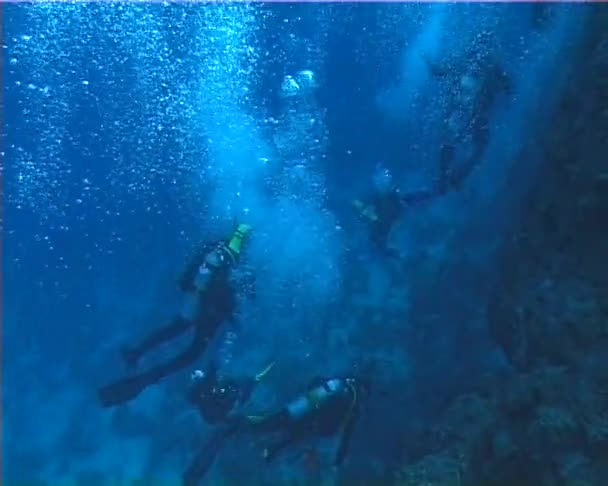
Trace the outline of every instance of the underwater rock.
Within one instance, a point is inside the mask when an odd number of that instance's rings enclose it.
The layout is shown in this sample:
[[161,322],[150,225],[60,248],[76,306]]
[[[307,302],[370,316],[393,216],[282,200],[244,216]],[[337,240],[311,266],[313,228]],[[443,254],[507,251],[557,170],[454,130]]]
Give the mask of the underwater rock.
[[512,419],[516,420],[530,416],[533,412],[538,402],[538,397],[534,390],[529,376],[525,374],[519,374],[506,381],[505,379],[504,387],[497,389],[498,405],[503,413]]
[[608,119],[603,114],[608,107],[607,83],[597,75],[605,66],[607,9],[595,21],[598,32],[590,34],[588,58],[582,61],[546,135],[545,162],[518,219],[514,221],[511,241],[506,243],[502,253],[503,265],[487,307],[487,321],[491,336],[502,349],[512,367],[509,371],[485,377],[479,388],[479,395],[472,393],[453,398],[452,404],[423,432],[411,464],[404,468],[402,478],[410,482],[396,484],[449,484],[453,479],[437,473],[447,468],[438,467],[455,447],[464,452],[461,485],[508,486],[603,485],[608,474],[608,283],[608,234],[603,229],[608,218],[608,180],[605,156],[608,139]]
[[603,458],[608,454],[608,413],[604,412],[596,415],[586,420],[584,424],[584,428],[586,436],[588,448],[591,454]]
[[605,335],[608,330],[596,289],[588,282],[582,279],[572,278],[546,279],[540,281],[530,281],[527,286],[520,286],[519,294],[494,304],[492,326],[493,334],[502,345],[514,365],[521,369],[541,360],[558,365],[567,365],[578,361],[587,348],[591,347],[596,339]]
[[491,442],[491,446],[492,454],[495,458],[499,460],[503,460],[509,458],[517,452],[517,447],[511,434],[506,430],[498,430],[493,436]]
[[582,486],[586,485],[590,486],[596,483],[593,476],[593,472],[591,468],[591,463],[590,459],[580,452],[574,452],[565,455],[560,458],[559,470],[558,473],[560,478],[565,484],[570,485]]
[[584,443],[584,437],[582,429],[576,417],[567,409],[547,406],[541,406],[537,410],[535,419],[531,424],[527,432],[527,440],[530,448],[540,454],[550,454],[557,450],[570,450],[583,447]]
[[469,445],[478,442],[484,432],[494,424],[498,417],[496,408],[492,402],[474,394],[469,394],[458,397],[443,416],[442,423],[447,424],[453,430],[457,437]]
[[461,486],[463,483],[463,477],[465,473],[466,463],[465,456],[463,452],[459,450],[450,451],[439,454],[426,456],[416,463],[407,466],[397,473],[396,478],[396,484],[400,486]]
[[555,485],[554,479],[550,473],[548,474],[545,465],[541,462],[534,458],[530,457],[524,453],[515,453],[503,458],[495,458],[481,462],[474,462],[470,464],[471,470],[462,484],[469,486],[483,485],[484,486],[526,486]]
[[560,366],[543,366],[535,370],[529,375],[530,385],[533,389],[533,392],[540,403],[555,405],[567,405],[573,403],[573,395],[575,383],[573,375],[568,368]]

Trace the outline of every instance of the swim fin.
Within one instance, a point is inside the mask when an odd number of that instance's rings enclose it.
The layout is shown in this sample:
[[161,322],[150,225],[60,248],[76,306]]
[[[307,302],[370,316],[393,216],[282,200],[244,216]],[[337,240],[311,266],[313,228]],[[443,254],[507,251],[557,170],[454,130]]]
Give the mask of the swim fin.
[[208,441],[200,451],[191,464],[182,476],[182,486],[198,486],[204,476],[212,465],[216,457],[222,449],[225,440],[236,431],[235,427],[224,427],[214,431]]
[[142,392],[147,387],[148,383],[141,377],[136,377],[138,376],[123,379],[101,388],[98,391],[98,397],[102,407],[106,408],[124,403],[134,398]]

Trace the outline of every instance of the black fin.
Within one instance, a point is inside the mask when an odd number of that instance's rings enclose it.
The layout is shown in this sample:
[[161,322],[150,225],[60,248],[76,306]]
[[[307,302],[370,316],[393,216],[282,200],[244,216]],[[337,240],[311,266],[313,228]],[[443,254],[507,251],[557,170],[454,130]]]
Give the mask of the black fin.
[[199,452],[191,464],[182,476],[182,486],[198,486],[204,476],[212,465],[216,457],[222,449],[225,440],[235,431],[234,427],[224,427],[213,431],[211,437]]
[[109,407],[121,404],[131,400],[141,393],[148,383],[139,377],[134,377],[132,378],[126,378],[101,388],[98,391],[98,397],[103,408],[104,407]]

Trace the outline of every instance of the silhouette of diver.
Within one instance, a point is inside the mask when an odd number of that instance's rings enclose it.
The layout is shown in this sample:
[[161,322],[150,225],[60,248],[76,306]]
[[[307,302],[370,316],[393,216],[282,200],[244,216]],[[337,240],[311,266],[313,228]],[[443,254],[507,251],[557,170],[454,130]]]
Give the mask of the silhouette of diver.
[[241,253],[244,238],[250,230],[249,226],[240,224],[229,239],[218,244],[204,245],[195,254],[180,278],[180,287],[186,297],[186,304],[182,313],[168,325],[153,332],[138,345],[134,347],[122,349],[122,355],[128,367],[134,367],[142,356],[162,344],[192,329],[194,334],[191,344],[181,353],[166,362],[155,366],[146,371],[124,378],[99,389],[98,396],[102,407],[115,406],[133,399],[147,387],[191,364],[203,351],[222,323],[232,318],[236,309],[236,301],[235,292],[229,280],[230,270],[236,263]]
[[339,434],[339,441],[333,463],[338,467],[346,457],[356,422],[360,412],[359,395],[368,390],[359,379],[351,377],[339,377],[328,379],[315,379],[304,394],[275,411],[269,413],[243,416],[232,416],[224,427],[217,429],[183,475],[183,486],[196,486],[200,482],[218,454],[227,438],[237,433],[248,433],[270,435],[277,434],[281,437],[265,448],[263,455],[268,462],[276,457],[281,451],[310,437],[321,437]]
[[[463,183],[481,161],[489,139],[489,124],[491,112],[498,97],[504,93],[512,93],[512,82],[504,70],[495,59],[489,47],[490,43],[490,33],[481,33],[472,45],[456,63],[437,64],[424,57],[432,76],[445,81],[449,96],[448,113],[444,120],[442,130],[442,143],[440,148],[438,176],[429,188],[416,191],[403,192],[390,181],[386,181],[364,201],[356,199],[351,202],[362,218],[368,221],[371,241],[376,248],[389,256],[399,256],[395,250],[387,248],[387,241],[391,230],[402,214],[404,208],[426,203],[461,187]],[[456,166],[455,162],[456,148],[470,134],[472,151],[465,161]]]

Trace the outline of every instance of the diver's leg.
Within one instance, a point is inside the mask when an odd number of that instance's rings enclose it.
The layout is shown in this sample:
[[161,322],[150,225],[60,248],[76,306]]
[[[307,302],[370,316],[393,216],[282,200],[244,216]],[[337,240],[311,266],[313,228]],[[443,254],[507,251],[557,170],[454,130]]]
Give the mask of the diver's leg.
[[387,245],[388,238],[390,231],[390,226],[384,223],[378,222],[372,224],[370,228],[370,238],[373,244],[377,250],[384,251]]
[[183,351],[165,363],[155,366],[141,375],[142,379],[150,384],[155,383],[161,379],[177,372],[183,369],[195,361],[202,353],[206,347],[211,337],[206,327],[202,325],[195,325],[195,333],[192,341],[188,347]]
[[438,195],[439,191],[436,189],[428,189],[422,190],[409,192],[401,196],[402,201],[405,205],[410,206],[418,204],[427,202],[433,199]]
[[451,182],[453,170],[453,164],[455,153],[455,147],[451,144],[445,143],[441,145],[439,160],[439,177],[437,190],[439,194],[446,194],[451,188]]
[[221,450],[225,440],[236,430],[232,428],[221,428],[215,430],[210,438],[197,455],[182,477],[182,486],[198,486],[206,473],[213,463],[215,459]]
[[472,165],[474,167],[478,165],[482,158],[488,143],[489,139],[489,130],[487,120],[481,119],[475,123],[473,135],[473,142],[474,146],[473,161]]
[[143,339],[138,345],[130,347],[126,346],[121,349],[122,358],[128,366],[135,366],[141,357],[143,355],[149,351],[162,344],[175,338],[189,329],[194,324],[190,321],[179,316],[172,320],[168,325],[155,330]]
[[263,452],[263,456],[266,461],[270,461],[274,459],[281,451],[299,441],[301,435],[290,429],[284,437],[272,444],[266,447]]
[[210,337],[203,327],[197,326],[194,338],[192,342],[187,349],[166,363],[158,365],[143,373],[132,377],[128,377],[100,389],[98,393],[102,406],[107,407],[120,404],[128,401],[134,398],[148,386],[156,383],[163,378],[172,374],[182,369],[193,362],[202,352],[206,346]]
[[449,183],[451,188],[460,188],[464,182],[470,175],[473,171],[480,163],[485,151],[489,138],[489,131],[487,125],[483,120],[479,120],[474,124],[473,129],[472,141],[473,143],[473,152],[468,161],[457,170],[453,170],[449,175],[450,179]]

